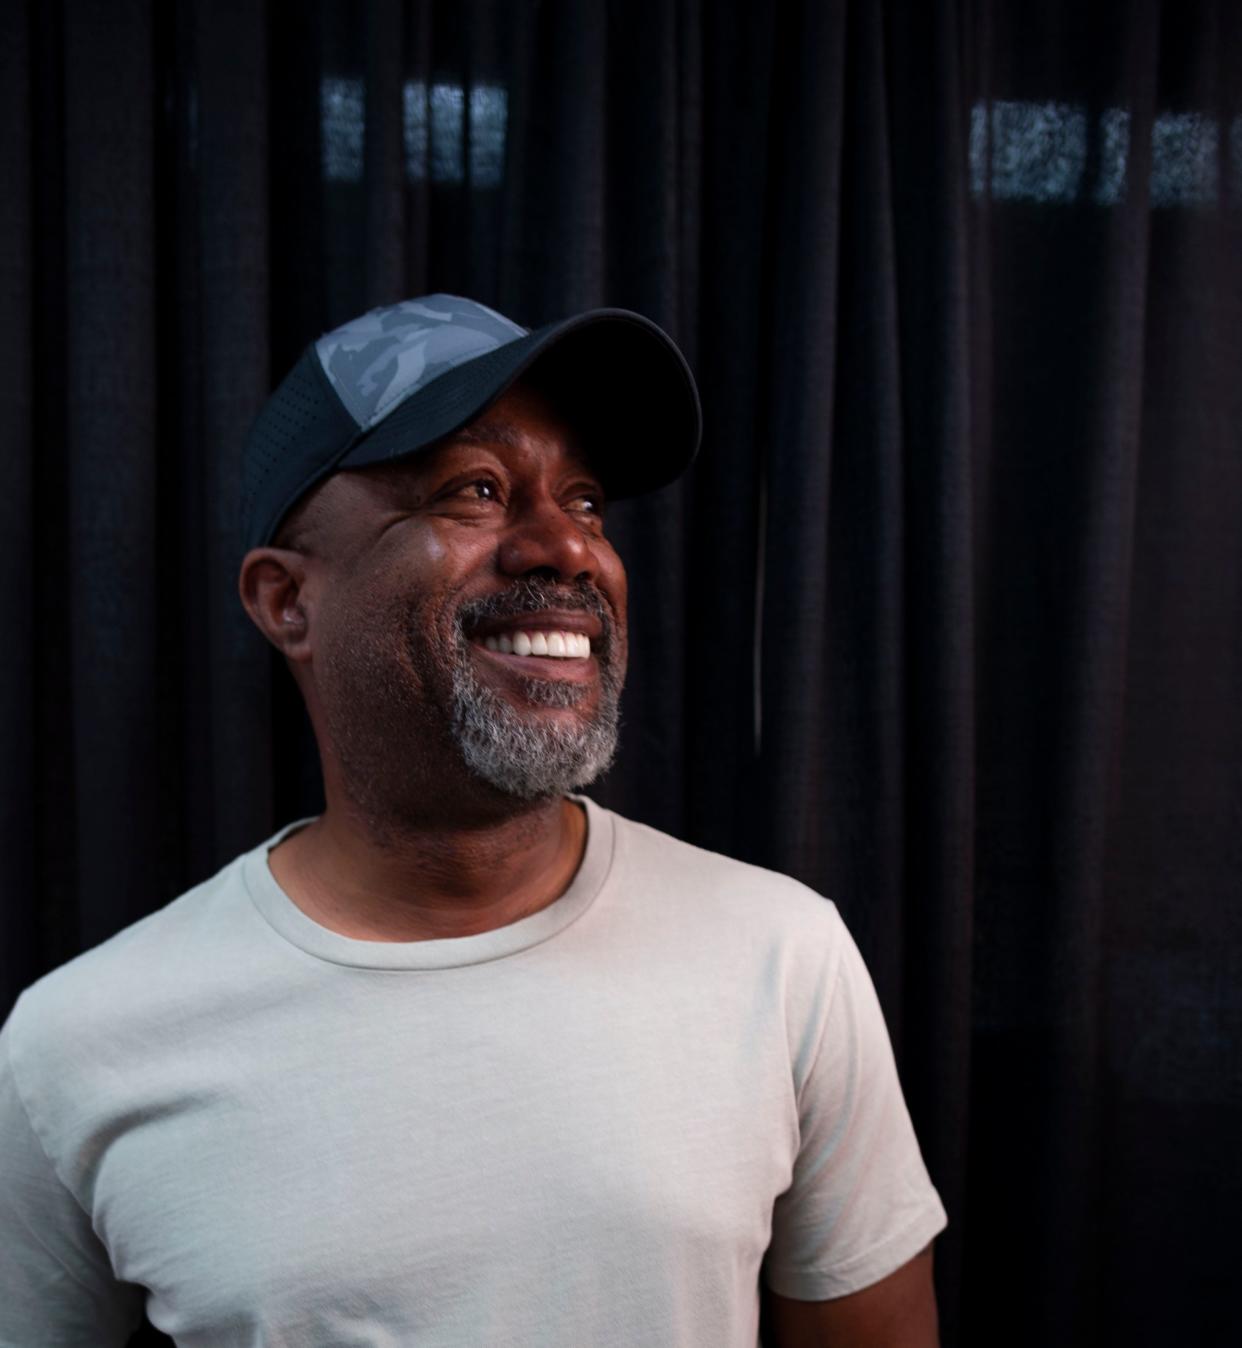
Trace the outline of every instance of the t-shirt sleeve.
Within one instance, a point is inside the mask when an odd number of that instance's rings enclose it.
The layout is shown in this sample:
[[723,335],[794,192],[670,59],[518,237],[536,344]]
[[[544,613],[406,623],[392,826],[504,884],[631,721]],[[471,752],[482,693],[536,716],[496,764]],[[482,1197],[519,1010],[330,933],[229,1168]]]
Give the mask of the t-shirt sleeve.
[[884,1278],[920,1252],[948,1223],[943,1205],[928,1176],[900,1086],[892,1048],[874,986],[859,951],[833,906],[837,954],[835,972],[825,970],[828,985],[818,1043],[797,1093],[799,1141],[791,1185],[774,1203],[772,1237],[764,1266],[764,1281],[776,1294],[799,1300],[826,1300],[858,1291]]
[[13,1068],[11,1056],[13,1017],[0,1032],[0,1348],[109,1348],[124,1345],[142,1318],[142,1289],[116,1280],[105,1248],[93,1230],[87,1214],[59,1178],[31,1124]]

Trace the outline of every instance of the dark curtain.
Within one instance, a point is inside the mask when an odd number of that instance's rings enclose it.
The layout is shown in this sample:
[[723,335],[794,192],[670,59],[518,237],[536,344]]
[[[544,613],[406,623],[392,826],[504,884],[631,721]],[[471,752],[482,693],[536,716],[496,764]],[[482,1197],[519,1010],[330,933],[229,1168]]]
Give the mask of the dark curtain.
[[10,6],[2,62],[4,192],[0,197],[3,664],[0,962],[5,1008],[29,981],[168,901],[289,820],[322,808],[315,748],[293,684],[238,603],[237,453],[255,409],[308,340],[367,307],[435,289],[472,295],[531,325],[599,303],[639,309],[675,335],[698,374],[707,415],[704,453],[691,475],[658,497],[617,507],[610,526],[632,575],[633,652],[621,759],[593,794],[607,805],[702,845],[793,874],[838,902],[875,974],[928,1165],[951,1216],[936,1257],[944,1344],[1080,1348],[1242,1342],[1234,1284],[1241,1114],[1242,566],[1242,8],[1226,0],[747,4],[682,0],[348,4],[51,0]]

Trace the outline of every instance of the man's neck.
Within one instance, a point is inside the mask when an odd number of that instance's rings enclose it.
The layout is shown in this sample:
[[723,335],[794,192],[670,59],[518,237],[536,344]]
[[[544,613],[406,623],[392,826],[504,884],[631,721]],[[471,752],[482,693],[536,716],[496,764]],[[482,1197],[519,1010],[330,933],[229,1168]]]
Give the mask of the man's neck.
[[271,871],[290,899],[313,920],[338,933],[355,939],[396,942],[463,937],[508,925],[550,905],[569,887],[584,855],[587,828],[584,808],[568,799],[560,799],[477,826],[455,828],[442,822],[405,828],[378,844],[362,822],[332,802],[315,822],[287,837],[268,854]]

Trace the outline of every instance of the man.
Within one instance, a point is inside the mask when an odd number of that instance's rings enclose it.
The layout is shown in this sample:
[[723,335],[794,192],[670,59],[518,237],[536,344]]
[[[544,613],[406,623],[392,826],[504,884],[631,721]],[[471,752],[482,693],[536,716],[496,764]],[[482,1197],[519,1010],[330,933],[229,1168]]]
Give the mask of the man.
[[655,489],[685,470],[700,441],[698,394],[680,353],[653,323],[623,311],[598,311],[531,333],[471,300],[436,295],[374,311],[313,342],[264,409],[247,444],[241,602],[297,678],[321,751],[326,809],[286,826],[203,884],[27,989],[0,1035],[0,1344],[122,1345],[142,1310],[180,1345],[755,1346],[764,1289],[775,1348],[836,1345],[926,1348],[937,1341],[929,1243],[946,1222],[911,1129],[873,987],[834,906],[788,878],[702,851],[610,813],[579,793],[612,759],[626,656],[626,575],[603,527],[606,498]]

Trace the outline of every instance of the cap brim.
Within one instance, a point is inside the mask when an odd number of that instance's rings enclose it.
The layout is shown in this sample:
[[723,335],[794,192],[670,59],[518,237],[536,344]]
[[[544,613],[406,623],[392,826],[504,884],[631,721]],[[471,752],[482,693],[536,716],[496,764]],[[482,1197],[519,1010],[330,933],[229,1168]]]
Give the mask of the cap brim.
[[406,399],[375,427],[357,437],[335,465],[338,470],[394,460],[425,450],[475,419],[523,375],[537,373],[540,386],[585,439],[582,448],[601,478],[606,494],[613,499],[639,495],[670,484],[690,466],[698,452],[702,433],[702,413],[693,375],[677,347],[658,326],[641,315],[622,309],[598,309],[546,326],[446,372]]

